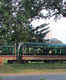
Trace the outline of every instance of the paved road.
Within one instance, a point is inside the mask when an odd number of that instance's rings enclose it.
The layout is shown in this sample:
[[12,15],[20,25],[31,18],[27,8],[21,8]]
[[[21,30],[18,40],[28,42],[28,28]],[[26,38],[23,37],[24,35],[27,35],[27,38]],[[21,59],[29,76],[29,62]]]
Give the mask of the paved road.
[[58,74],[54,74],[56,75],[30,75],[26,76],[28,75],[24,76],[23,75],[21,76],[3,76],[5,77],[0,76],[0,80],[66,80],[66,74],[60,74],[62,75]]

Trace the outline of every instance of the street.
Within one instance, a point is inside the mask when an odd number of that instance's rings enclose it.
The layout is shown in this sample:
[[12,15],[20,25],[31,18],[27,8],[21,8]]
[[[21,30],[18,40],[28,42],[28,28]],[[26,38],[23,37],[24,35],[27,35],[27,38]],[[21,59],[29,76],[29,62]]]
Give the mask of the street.
[[2,76],[1,75],[0,80],[66,80],[66,74],[59,74],[47,75],[43,74],[45,75],[26,75],[14,76]]

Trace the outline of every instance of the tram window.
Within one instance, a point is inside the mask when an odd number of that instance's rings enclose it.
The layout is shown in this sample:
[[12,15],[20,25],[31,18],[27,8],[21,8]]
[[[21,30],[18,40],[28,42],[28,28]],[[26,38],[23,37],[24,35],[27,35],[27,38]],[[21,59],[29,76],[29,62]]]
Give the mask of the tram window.
[[47,48],[45,46],[43,49],[43,55],[47,55]]
[[29,53],[29,48],[27,47],[23,49],[25,50],[23,51],[24,55],[28,55]]
[[61,51],[61,55],[64,55],[64,49],[62,47]]
[[30,49],[29,47],[29,55],[33,55],[34,51],[35,50],[31,47]]
[[64,47],[64,55],[66,55],[66,49]]
[[23,52],[25,56],[28,52],[27,48],[24,48],[24,52]]
[[46,55],[46,49],[43,49],[43,55]]
[[54,55],[57,55],[57,49],[54,50]]
[[61,54],[60,53],[60,50],[58,48],[57,50],[57,55]]
[[46,55],[49,55],[49,48],[46,48]]

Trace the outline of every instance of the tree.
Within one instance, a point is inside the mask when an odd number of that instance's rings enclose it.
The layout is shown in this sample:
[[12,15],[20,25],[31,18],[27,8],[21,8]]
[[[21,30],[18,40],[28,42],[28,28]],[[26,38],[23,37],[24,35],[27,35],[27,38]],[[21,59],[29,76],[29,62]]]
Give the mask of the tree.
[[[0,3],[1,4],[0,9],[0,25],[1,25],[0,29],[1,37],[0,35],[1,38],[6,40],[6,41],[10,43],[13,42],[20,43],[18,42],[25,41],[29,41],[29,37],[28,39],[29,36],[31,40],[30,34],[30,30],[29,29],[31,21],[36,15],[37,17],[37,12],[39,8],[34,6],[36,5],[36,4],[35,0],[34,2],[31,0],[26,0],[28,1],[24,0],[20,0],[22,1],[16,0],[18,1],[14,0],[10,0],[9,2],[9,0],[3,1],[5,0],[1,0]],[[32,8],[35,7],[35,9]],[[27,3],[27,5],[27,8],[26,5]],[[27,2],[28,3],[29,3],[28,5]]]
[[[27,25],[27,26],[30,24],[27,24],[27,20],[26,16],[25,16],[23,12],[22,14],[22,11],[20,9],[20,5],[17,6],[16,4],[15,6],[16,2],[14,4],[13,0],[9,1],[10,0],[3,1],[5,0],[1,0],[0,3],[1,1],[0,14],[0,22],[1,26],[0,29],[1,37],[0,35],[1,39],[5,39],[7,42],[11,43],[12,42],[16,42],[17,43],[21,41],[28,41],[29,37],[28,39],[29,35],[29,27],[24,27]],[[19,2],[18,3],[19,5]]]

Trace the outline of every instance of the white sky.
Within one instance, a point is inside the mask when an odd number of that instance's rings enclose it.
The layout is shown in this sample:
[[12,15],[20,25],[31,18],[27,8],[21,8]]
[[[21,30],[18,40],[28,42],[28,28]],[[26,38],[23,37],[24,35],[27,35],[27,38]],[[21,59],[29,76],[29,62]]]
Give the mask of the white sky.
[[32,23],[34,28],[35,27],[41,25],[39,24],[47,23],[51,23],[49,25],[50,29],[50,33],[48,34],[52,34],[47,37],[51,39],[52,38],[57,38],[57,39],[62,41],[62,42],[66,44],[66,18],[61,17],[63,18],[60,19],[55,22],[52,17],[50,20],[39,19],[41,20],[34,20]]
[[56,38],[60,40],[64,43],[66,44],[66,18],[64,18],[62,17],[61,19],[56,22],[52,21],[50,22],[50,26],[52,34],[52,38]]

